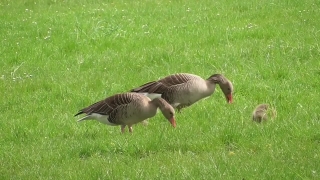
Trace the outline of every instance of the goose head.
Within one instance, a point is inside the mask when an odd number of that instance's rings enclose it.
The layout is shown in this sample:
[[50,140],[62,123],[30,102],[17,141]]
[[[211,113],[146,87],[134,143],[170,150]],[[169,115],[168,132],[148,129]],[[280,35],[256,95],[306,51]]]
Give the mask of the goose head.
[[174,115],[175,115],[175,112],[172,106],[168,106],[164,107],[162,110],[161,108],[162,113],[166,119],[170,122],[173,127],[176,127],[176,123]]
[[176,127],[175,115],[175,111],[173,107],[168,103],[167,102],[167,101],[161,98],[157,98],[151,101],[154,101],[156,103],[159,108],[166,119],[170,122],[173,127]]
[[233,97],[232,95],[233,91],[233,87],[232,83],[228,80],[219,84],[221,89],[225,96],[228,103],[232,103],[233,101]]
[[211,82],[216,83],[214,84],[219,84],[220,87],[225,96],[228,103],[232,103],[233,101],[233,95],[232,97],[233,91],[233,86],[232,84],[227,78],[220,74],[215,74],[211,76],[207,79]]

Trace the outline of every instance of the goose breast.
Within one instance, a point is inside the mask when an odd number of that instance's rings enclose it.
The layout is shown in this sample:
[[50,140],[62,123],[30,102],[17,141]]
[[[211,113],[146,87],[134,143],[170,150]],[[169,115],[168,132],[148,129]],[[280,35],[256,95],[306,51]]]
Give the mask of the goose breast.
[[120,124],[127,124],[125,125],[135,124],[145,119],[152,117],[156,114],[157,110],[157,107],[151,104],[150,105],[150,100],[148,97],[144,96],[137,96],[135,100],[126,105],[120,106],[117,108],[122,112],[117,112],[115,113],[116,115],[115,119],[118,119]]
[[171,91],[175,91],[172,93],[173,99],[173,104],[177,103],[186,105],[189,104],[189,105],[194,103],[200,100],[201,99],[211,95],[214,91],[215,89],[214,84],[212,85],[208,85],[205,80],[204,80],[201,78],[194,78],[186,83],[178,86],[174,89]]

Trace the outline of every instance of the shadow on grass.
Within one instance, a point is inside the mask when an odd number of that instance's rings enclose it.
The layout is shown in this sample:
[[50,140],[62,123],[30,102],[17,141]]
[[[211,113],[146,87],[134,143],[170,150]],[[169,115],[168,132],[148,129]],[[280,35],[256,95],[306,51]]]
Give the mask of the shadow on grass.
[[[146,145],[142,145],[140,146],[133,144],[128,145],[124,146],[110,146],[82,147],[77,153],[79,158],[84,160],[93,157],[98,157],[121,156],[125,156],[137,159],[143,159],[158,154],[170,154],[175,153],[184,154],[191,153],[196,154],[206,152],[210,152],[215,151],[205,144],[201,143],[173,142],[166,142],[166,143]],[[228,146],[234,146],[229,144]]]
[[87,147],[88,148],[85,147],[79,150],[78,153],[78,157],[81,159],[87,159],[93,157],[100,157],[119,156],[123,155],[125,156],[129,156],[133,158],[141,159],[157,153],[158,152],[133,146],[126,146],[122,147],[118,146],[110,146],[108,147],[99,146],[95,147],[91,147],[93,148]]

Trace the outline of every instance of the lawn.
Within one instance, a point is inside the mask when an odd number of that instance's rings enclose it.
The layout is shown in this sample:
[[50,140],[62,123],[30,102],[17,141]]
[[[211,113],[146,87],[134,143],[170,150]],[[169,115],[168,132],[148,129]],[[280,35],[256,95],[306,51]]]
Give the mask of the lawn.
[[[224,0],[178,1],[161,0],[157,1],[145,0],[138,1],[68,0],[0,0],[0,101],[0,179],[212,179],[320,179],[320,113],[320,1],[278,0],[240,0],[228,1]],[[127,91],[142,84],[178,72],[194,73],[204,78],[216,73],[221,73],[231,80],[235,88],[233,104],[227,104],[219,87],[212,96],[176,114],[177,127],[173,128],[160,113],[151,119],[148,126],[135,125],[133,134],[120,134],[120,127],[107,126],[95,121],[77,122],[73,116],[80,109],[114,94]],[[268,103],[277,109],[277,118],[261,124],[252,122],[251,115],[255,106],[262,103]]]

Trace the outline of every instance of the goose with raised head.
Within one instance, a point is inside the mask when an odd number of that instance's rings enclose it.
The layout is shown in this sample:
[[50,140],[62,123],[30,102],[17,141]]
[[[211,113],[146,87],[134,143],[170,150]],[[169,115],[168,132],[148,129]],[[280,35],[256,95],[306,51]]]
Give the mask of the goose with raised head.
[[199,76],[193,74],[183,73],[179,73],[177,74],[173,74],[156,81],[149,82],[129,91],[133,92],[140,93],[145,95],[152,99],[154,98],[161,97],[179,111],[183,108],[187,107],[204,98],[208,97],[213,94],[215,90],[216,84],[218,84],[225,96],[228,103],[232,103],[233,99],[232,100],[233,87],[232,83],[224,76],[221,74],[214,74],[207,79],[204,79]]
[[87,115],[77,121],[79,122],[85,120],[96,120],[104,124],[114,126],[121,125],[121,132],[124,133],[125,131],[125,127],[128,126],[130,134],[133,131],[132,126],[133,125],[151,117],[155,116],[158,108],[159,108],[166,119],[171,123],[173,127],[176,127],[176,122],[174,117],[175,113],[173,107],[169,104],[162,98],[156,98],[152,100],[146,96],[136,93],[120,93],[122,94],[117,94],[95,103],[79,111],[75,116],[85,113]]

